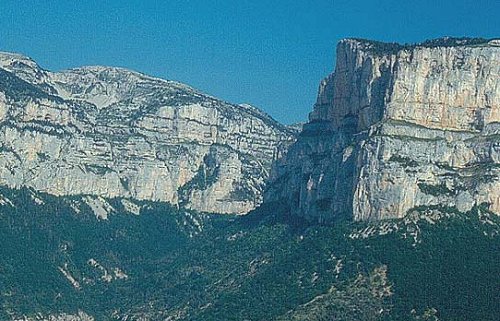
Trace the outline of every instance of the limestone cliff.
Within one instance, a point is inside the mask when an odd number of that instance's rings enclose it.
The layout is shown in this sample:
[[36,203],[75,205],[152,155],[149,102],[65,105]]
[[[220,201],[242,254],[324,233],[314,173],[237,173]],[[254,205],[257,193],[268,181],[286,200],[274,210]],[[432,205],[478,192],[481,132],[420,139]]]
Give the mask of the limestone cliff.
[[294,137],[293,131],[281,125],[256,108],[246,105],[234,105],[206,95],[180,83],[158,79],[120,68],[100,67],[84,67],[55,73],[42,69],[32,59],[16,54],[0,53],[0,184],[12,187],[26,186],[56,195],[86,194],[107,197],[123,196],[137,199],[165,201],[199,211],[223,213],[245,213],[257,206],[262,200],[262,191],[272,163]]
[[388,44],[356,39],[342,40],[338,45],[335,71],[321,82],[317,102],[298,140],[290,149],[286,157],[276,165],[273,175],[273,182],[268,188],[265,198],[267,202],[283,201],[289,205],[292,214],[302,216],[312,221],[332,221],[343,217],[365,220],[402,217],[413,207],[434,205],[455,206],[464,212],[479,203],[488,203],[491,210],[500,213],[500,49],[493,40],[443,38],[416,45]]

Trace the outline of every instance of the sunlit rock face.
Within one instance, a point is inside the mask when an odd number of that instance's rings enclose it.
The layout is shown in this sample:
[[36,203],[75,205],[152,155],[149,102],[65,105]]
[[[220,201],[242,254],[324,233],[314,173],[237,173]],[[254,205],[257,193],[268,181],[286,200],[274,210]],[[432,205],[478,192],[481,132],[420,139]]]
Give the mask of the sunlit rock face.
[[234,105],[206,95],[180,83],[158,79],[120,68],[100,67],[86,67],[54,73],[40,68],[32,59],[16,54],[0,53],[0,184],[12,187],[26,186],[56,195],[86,194],[107,197],[123,196],[137,199],[166,201],[186,208],[209,212],[244,214],[262,202],[262,192],[273,160],[282,153],[294,138],[294,130],[281,125],[259,110],[248,105]]
[[290,204],[290,212],[312,221],[327,222],[342,218],[361,220],[373,220],[402,217],[413,207],[434,205],[455,206],[461,210],[467,210],[477,203],[488,203],[491,210],[500,213],[500,47],[478,39],[455,39],[443,38],[412,46],[389,44],[353,39],[342,40],[338,45],[335,71],[321,82],[317,102],[298,140],[290,149],[286,157],[275,166],[273,181],[266,194],[266,202],[284,201]]

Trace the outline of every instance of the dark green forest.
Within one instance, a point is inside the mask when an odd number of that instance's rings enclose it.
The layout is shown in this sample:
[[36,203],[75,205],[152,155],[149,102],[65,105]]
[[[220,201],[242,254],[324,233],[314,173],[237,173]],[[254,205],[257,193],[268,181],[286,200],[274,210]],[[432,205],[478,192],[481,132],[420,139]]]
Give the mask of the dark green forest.
[[[121,199],[106,199],[113,209],[106,220],[96,218],[90,206],[82,201],[84,196],[54,197],[27,189],[16,190],[1,188],[0,196],[0,320],[8,320],[26,316],[84,312],[98,320],[263,320],[499,320],[500,263],[499,217],[482,206],[475,207],[470,212],[462,213],[453,208],[426,207],[416,208],[403,219],[369,223],[337,222],[335,226],[317,226],[290,220],[279,206],[263,207],[245,217],[210,215],[178,210],[164,203],[133,201],[141,207],[140,215],[129,214]],[[74,285],[64,274],[71,275]]]

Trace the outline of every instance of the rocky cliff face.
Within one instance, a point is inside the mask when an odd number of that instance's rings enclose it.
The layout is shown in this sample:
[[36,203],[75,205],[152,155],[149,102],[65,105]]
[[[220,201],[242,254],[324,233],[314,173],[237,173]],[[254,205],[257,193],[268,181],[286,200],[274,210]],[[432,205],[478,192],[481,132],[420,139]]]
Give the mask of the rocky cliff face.
[[500,213],[500,48],[493,43],[475,39],[441,39],[411,46],[348,39],[339,42],[335,72],[322,81],[316,105],[298,140],[275,169],[273,181],[266,194],[267,202],[284,201],[289,204],[292,214],[302,216],[312,221],[331,221],[344,217],[360,220],[371,220],[402,217],[413,207],[435,205],[454,206],[464,212],[476,204],[488,203],[492,211]]
[[87,194],[106,197],[124,196],[137,199],[165,201],[199,211],[223,213],[245,213],[257,206],[262,200],[262,191],[272,162],[293,139],[293,130],[284,127],[259,110],[247,105],[234,105],[206,95],[180,83],[158,79],[124,69],[103,67],[86,67],[55,73],[40,68],[32,59],[16,54],[0,53],[0,184],[15,187],[26,186],[56,195]]

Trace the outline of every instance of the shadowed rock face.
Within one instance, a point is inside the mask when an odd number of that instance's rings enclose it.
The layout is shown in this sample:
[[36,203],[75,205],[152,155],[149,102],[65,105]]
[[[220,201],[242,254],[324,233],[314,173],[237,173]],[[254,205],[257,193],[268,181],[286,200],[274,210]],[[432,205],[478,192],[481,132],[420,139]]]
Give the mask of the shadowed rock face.
[[158,79],[120,68],[98,67],[85,67],[56,73],[43,70],[32,59],[16,54],[0,53],[0,184],[15,187],[26,186],[56,195],[86,194],[109,197],[121,196],[147,200],[161,200],[200,211],[244,214],[262,202],[262,191],[273,161],[293,139],[294,132],[278,123],[256,108],[246,105],[234,105],[206,95],[180,83]]
[[277,164],[265,198],[267,202],[284,201],[290,204],[292,214],[305,217],[309,220],[323,222],[345,217],[357,220],[371,220],[402,217],[408,210],[417,206],[438,205],[453,206],[466,211],[476,204],[486,202],[494,212],[500,213],[500,48],[483,41],[469,40],[440,39],[413,46],[380,43],[363,40],[347,39],[338,44],[336,70],[321,83],[317,102],[303,131],[284,159]]

